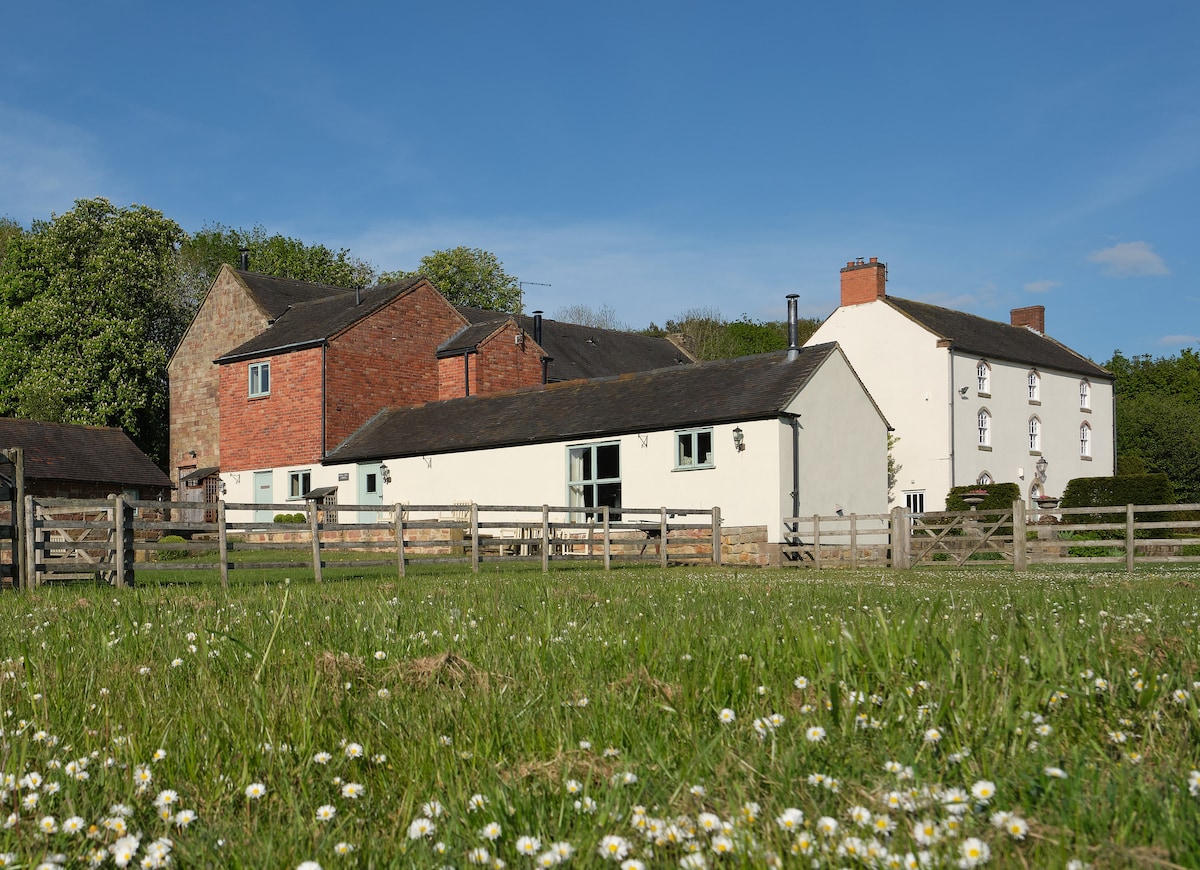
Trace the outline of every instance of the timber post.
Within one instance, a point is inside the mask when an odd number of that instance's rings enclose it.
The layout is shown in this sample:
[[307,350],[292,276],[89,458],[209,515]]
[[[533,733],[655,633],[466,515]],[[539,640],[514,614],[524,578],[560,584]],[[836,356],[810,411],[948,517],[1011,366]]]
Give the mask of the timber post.
[[1013,502],[1013,528],[1014,572],[1023,572],[1027,570],[1028,563],[1027,546],[1027,518],[1024,500],[1018,499]]
[[722,557],[721,548],[721,512],[718,506],[712,507],[712,563],[720,566]]
[[218,500],[216,513],[218,530],[218,546],[220,565],[219,569],[222,588],[227,589],[229,585],[229,561],[228,538],[226,523],[226,513],[224,500]]
[[311,540],[314,576],[316,582],[323,582],[323,577],[321,553],[318,499],[313,498],[308,500],[308,517]]
[[394,521],[399,577],[404,578],[406,571],[406,563],[404,545],[404,512],[400,503],[396,503],[393,508],[394,512]]

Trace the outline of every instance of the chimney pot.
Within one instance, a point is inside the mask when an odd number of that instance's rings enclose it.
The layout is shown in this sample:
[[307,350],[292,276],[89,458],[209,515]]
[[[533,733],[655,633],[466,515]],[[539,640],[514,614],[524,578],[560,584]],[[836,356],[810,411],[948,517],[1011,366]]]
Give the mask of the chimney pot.
[[1011,309],[1010,314],[1010,322],[1012,326],[1029,328],[1041,334],[1045,335],[1045,307],[1041,305],[1037,305]]
[[879,262],[877,257],[873,257],[866,263],[862,257],[849,263],[841,272],[841,303],[843,307],[871,302],[886,297],[887,264]]

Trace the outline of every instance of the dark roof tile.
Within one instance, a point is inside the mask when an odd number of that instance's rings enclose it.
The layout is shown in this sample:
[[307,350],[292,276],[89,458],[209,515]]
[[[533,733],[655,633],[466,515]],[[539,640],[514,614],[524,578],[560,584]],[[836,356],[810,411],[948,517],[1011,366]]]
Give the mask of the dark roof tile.
[[0,418],[0,448],[20,447],[24,449],[27,478],[92,482],[126,486],[172,487],[172,481],[132,441],[122,429],[106,427],[73,425],[11,418]]

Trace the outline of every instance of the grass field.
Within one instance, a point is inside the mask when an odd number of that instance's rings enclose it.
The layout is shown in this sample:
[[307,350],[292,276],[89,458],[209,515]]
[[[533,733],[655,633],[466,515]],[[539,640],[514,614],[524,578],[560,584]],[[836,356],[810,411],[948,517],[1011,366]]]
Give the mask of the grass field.
[[803,572],[681,569],[453,571],[422,565],[402,581],[384,571],[316,584],[295,572],[243,572],[228,591],[194,576],[143,573],[135,590],[75,585],[0,598],[0,856],[11,866],[349,867],[594,866],[623,867],[1194,867],[1200,865],[1199,571],[1163,568],[1134,574],[1074,571]]

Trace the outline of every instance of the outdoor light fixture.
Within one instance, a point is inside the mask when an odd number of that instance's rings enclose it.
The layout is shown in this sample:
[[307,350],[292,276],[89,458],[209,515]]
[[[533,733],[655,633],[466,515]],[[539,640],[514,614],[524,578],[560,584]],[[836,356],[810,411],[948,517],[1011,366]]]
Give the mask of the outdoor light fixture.
[[1035,462],[1035,467],[1038,480],[1044,483],[1046,479],[1046,471],[1049,464],[1043,455]]
[[226,493],[227,489],[225,481],[219,481],[219,492],[223,497]]
[[390,470],[386,464],[381,464],[380,469],[380,473],[385,484],[391,482],[391,474]]
[[736,451],[741,452],[745,450],[744,441],[744,435],[743,431],[740,427],[736,427],[733,431],[733,439]]

